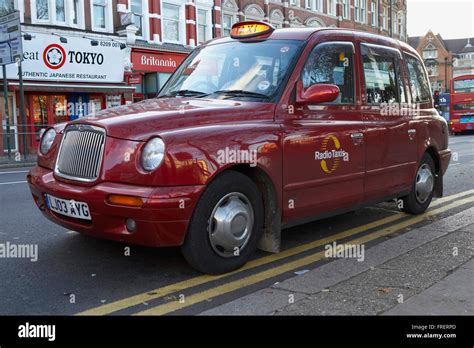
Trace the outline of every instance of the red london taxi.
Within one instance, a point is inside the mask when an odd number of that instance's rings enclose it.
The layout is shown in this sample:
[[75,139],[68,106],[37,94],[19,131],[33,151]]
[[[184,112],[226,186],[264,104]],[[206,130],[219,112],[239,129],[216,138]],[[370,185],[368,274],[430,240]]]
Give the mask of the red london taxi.
[[43,134],[39,150],[38,163],[27,176],[35,203],[46,217],[65,228],[102,238],[148,246],[181,246],[184,257],[197,270],[212,274],[228,272],[243,266],[257,248],[271,252],[279,252],[281,229],[356,209],[362,206],[398,198],[403,211],[418,215],[428,208],[433,196],[442,196],[443,178],[450,159],[447,124],[434,107],[426,70],[418,54],[407,44],[392,39],[363,32],[332,28],[275,29],[263,22],[243,22],[233,26],[230,37],[216,39],[196,48],[170,78],[156,98],[130,105],[104,110],[88,117],[52,127]]

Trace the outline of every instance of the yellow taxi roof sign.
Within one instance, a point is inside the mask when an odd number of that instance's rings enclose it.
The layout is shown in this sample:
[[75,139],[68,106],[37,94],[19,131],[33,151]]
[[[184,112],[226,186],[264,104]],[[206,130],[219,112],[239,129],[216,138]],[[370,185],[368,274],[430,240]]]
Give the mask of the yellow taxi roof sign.
[[232,26],[230,34],[231,38],[238,39],[254,37],[264,35],[270,33],[276,29],[273,26],[267,23],[258,21],[248,21],[236,23]]

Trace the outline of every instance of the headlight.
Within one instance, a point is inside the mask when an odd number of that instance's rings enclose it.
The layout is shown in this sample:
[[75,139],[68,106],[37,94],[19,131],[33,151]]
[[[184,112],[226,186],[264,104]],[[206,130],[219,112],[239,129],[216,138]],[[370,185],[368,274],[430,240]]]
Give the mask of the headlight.
[[165,146],[164,142],[161,138],[155,137],[148,141],[144,147],[142,151],[141,160],[142,167],[147,171],[151,171],[155,169],[160,165],[163,160],[165,151]]
[[52,128],[48,130],[42,135],[40,147],[40,151],[44,156],[49,151],[53,143],[54,139],[56,135],[56,131]]

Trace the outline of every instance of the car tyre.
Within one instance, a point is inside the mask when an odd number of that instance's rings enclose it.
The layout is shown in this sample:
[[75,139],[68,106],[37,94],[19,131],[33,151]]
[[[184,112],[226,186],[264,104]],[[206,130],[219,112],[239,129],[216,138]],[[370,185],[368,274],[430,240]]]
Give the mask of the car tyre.
[[435,165],[431,156],[425,152],[419,165],[409,194],[401,198],[403,201],[402,211],[406,213],[415,215],[423,213],[429,206],[433,197],[435,186]]
[[201,196],[194,210],[183,246],[181,248],[183,256],[192,267],[201,272],[209,274],[222,274],[238,269],[247,262],[256,249],[258,241],[263,231],[263,221],[264,211],[262,197],[255,183],[248,177],[238,172],[228,171],[223,173],[210,183]]

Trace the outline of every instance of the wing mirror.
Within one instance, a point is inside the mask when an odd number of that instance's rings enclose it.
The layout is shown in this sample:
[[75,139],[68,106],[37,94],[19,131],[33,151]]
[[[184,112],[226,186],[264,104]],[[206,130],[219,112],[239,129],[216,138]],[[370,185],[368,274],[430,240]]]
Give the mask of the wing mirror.
[[296,102],[303,104],[312,104],[330,102],[334,101],[338,96],[340,92],[338,85],[328,84],[316,84],[312,85],[305,89],[303,86],[303,81],[299,80],[296,86]]

